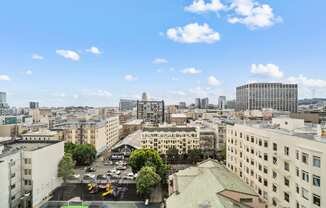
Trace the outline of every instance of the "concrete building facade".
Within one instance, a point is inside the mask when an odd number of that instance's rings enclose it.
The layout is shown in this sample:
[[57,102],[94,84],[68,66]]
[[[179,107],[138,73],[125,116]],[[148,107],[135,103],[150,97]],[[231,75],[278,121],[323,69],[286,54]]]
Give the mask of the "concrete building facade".
[[158,124],[159,123],[164,123],[165,119],[165,112],[164,105],[164,101],[146,101],[142,100],[144,101],[137,101],[137,119],[141,119],[145,122],[154,123]]
[[54,189],[61,185],[61,179],[57,177],[58,171],[58,165],[64,154],[64,143],[59,141],[38,141],[9,140],[0,142],[0,174],[1,178],[0,183],[1,190],[0,195],[0,207],[4,207],[15,208],[20,207],[24,208],[31,207],[38,207],[45,201],[46,201]]
[[227,126],[227,168],[234,173],[249,185],[265,200],[269,207],[310,208],[326,207],[326,180],[325,176],[326,168],[326,143],[325,139],[320,138],[320,133],[316,134],[316,129],[302,127],[302,123],[295,120],[283,118],[285,119],[275,119],[270,125],[260,125],[238,124]]
[[149,148],[157,150],[161,154],[166,154],[166,151],[171,148],[175,148],[179,150],[179,154],[183,154],[188,153],[189,150],[194,149],[199,149],[200,145],[199,140],[199,132],[193,127],[145,127],[141,136],[141,144],[142,148]]

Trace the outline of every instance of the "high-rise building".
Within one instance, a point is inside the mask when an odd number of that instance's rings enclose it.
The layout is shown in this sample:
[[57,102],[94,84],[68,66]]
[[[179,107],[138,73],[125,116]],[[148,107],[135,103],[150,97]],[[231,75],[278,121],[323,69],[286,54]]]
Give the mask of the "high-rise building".
[[122,111],[129,111],[133,110],[136,106],[137,105],[137,101],[136,100],[128,99],[120,99],[119,106],[119,110]]
[[39,108],[39,103],[37,102],[32,101],[29,103],[30,109],[35,109]]
[[218,108],[223,110],[224,108],[225,110],[226,102],[226,96],[219,96],[218,101]]
[[272,123],[261,125],[246,123],[227,126],[227,152],[226,156],[227,168],[249,185],[267,202],[268,207],[322,207],[326,207],[326,179],[325,175],[326,169],[326,140],[322,136],[322,131],[318,131],[310,126],[304,125],[304,120],[284,118],[273,118]]
[[195,108],[201,108],[201,99],[200,98],[196,98],[195,101]]
[[142,101],[148,101],[148,97],[146,92],[143,92],[142,95]]
[[297,112],[298,96],[298,88],[297,84],[268,83],[250,83],[252,84],[247,84],[236,88],[236,110],[240,111],[243,110],[261,110],[265,108],[270,108],[274,110],[282,111]]
[[207,109],[209,104],[209,99],[208,98],[204,98],[202,99],[201,100],[201,104],[200,108],[205,109]]
[[9,112],[9,105],[7,103],[7,96],[6,92],[0,92],[0,115],[7,115]]
[[186,109],[187,105],[186,107],[186,102],[179,102],[178,108],[181,109]]
[[7,103],[7,99],[6,96],[7,96],[6,92],[0,92],[0,103]]
[[164,115],[165,117],[164,110],[164,101],[137,101],[137,119],[141,119],[145,122],[149,122],[158,124],[159,123],[163,123],[165,120]]

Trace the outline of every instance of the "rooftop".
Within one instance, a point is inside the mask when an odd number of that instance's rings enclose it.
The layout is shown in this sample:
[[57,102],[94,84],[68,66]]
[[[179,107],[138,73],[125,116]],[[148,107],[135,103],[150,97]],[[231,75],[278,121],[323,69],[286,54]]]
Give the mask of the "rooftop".
[[61,141],[29,141],[12,139],[4,142],[0,142],[0,146],[3,145],[3,150],[0,154],[0,158],[17,152],[22,149],[26,151],[34,151],[45,147],[59,142]]
[[137,149],[139,149],[141,146],[141,138],[142,130],[138,130],[131,134],[130,134],[121,140],[116,144],[114,145],[112,149],[115,149],[124,145],[128,145],[133,147]]
[[242,181],[234,174],[228,171],[225,167],[214,160],[209,159],[197,165],[180,171],[174,174],[177,192],[172,194],[167,200],[167,207],[185,207],[189,208],[206,207],[205,204],[211,207],[227,208],[242,207],[261,207],[261,204],[255,204],[259,206],[247,206],[246,204],[234,203],[234,200],[228,198],[226,192],[230,192],[232,196],[241,194],[247,197],[258,197],[254,191],[247,184]]
[[53,136],[57,135],[57,132],[55,131],[39,131],[35,132],[28,132],[22,135],[25,136]]
[[300,138],[312,140],[318,142],[326,143],[326,138],[324,137],[318,137],[318,126],[310,123],[309,124],[305,124],[304,127],[295,128],[291,130],[289,129],[279,128],[281,127],[272,124],[272,123],[264,121],[257,122],[255,121],[249,121],[251,122],[245,121],[238,121],[234,124],[239,125],[243,125],[254,128],[258,129],[262,129],[266,131],[268,131],[272,133],[285,135],[290,136],[295,136]]
[[196,128],[194,127],[146,127],[142,130],[145,132],[196,132]]
[[140,125],[144,122],[143,121],[142,119],[133,119],[135,120],[128,121],[123,125]]

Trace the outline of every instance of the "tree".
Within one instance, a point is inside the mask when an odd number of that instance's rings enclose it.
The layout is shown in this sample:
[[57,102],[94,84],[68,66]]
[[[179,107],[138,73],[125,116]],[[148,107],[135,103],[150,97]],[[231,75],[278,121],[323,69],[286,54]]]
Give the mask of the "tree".
[[164,163],[158,152],[153,149],[140,149],[138,150],[134,150],[131,154],[129,160],[129,164],[132,169],[133,172],[135,173],[145,166],[149,166],[153,167],[156,173],[160,175],[161,178],[165,178],[168,170],[168,166]]
[[149,166],[144,166],[139,172],[137,177],[136,179],[136,183],[137,193],[145,197],[149,197],[150,194],[153,188],[160,183],[161,179],[159,175],[156,173],[154,168]]
[[77,145],[72,143],[65,143],[64,147],[64,151],[65,153],[69,153],[73,155],[75,149]]
[[179,154],[178,149],[177,149],[174,147],[170,148],[169,148],[166,153],[167,161],[171,163],[174,163],[178,161],[179,159]]
[[63,158],[61,160],[58,165],[58,177],[62,177],[64,182],[65,183],[67,179],[68,178],[74,174],[74,162],[72,158],[72,155],[68,153],[65,153]]
[[201,158],[202,152],[200,149],[191,149],[193,150],[189,150],[188,153],[189,160],[193,163],[194,163],[198,162]]
[[222,160],[226,160],[226,145],[224,144],[219,152],[219,156]]
[[77,165],[89,165],[95,160],[96,156],[96,150],[94,146],[90,144],[79,144],[78,146],[77,144],[73,151],[73,158],[76,162]]

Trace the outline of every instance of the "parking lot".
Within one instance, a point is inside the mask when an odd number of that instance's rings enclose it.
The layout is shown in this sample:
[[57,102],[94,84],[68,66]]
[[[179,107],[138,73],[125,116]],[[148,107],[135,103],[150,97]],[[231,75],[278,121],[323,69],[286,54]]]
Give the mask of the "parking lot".
[[97,180],[105,180],[105,177],[109,182],[123,184],[128,184],[135,183],[135,175],[133,175],[131,169],[127,164],[127,160],[108,160],[108,159],[104,161],[102,157],[100,157],[95,160],[92,165],[88,167],[77,167],[75,170],[75,175],[68,182],[75,183],[86,183],[93,182]]

